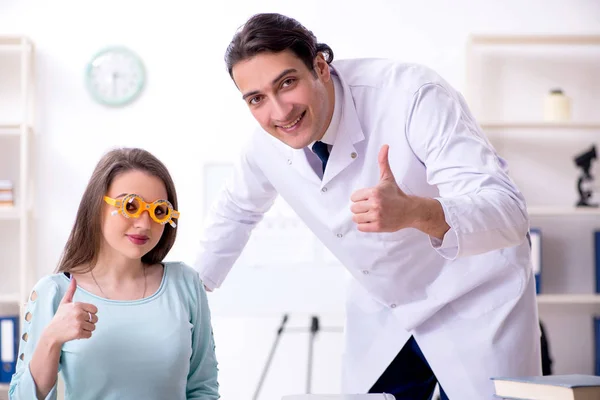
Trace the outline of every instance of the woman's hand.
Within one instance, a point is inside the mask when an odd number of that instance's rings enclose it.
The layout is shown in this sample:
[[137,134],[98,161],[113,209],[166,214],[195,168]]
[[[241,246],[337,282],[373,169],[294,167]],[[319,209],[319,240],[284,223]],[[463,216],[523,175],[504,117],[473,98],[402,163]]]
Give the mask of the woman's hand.
[[91,337],[98,319],[96,315],[97,311],[97,307],[92,304],[87,303],[73,302],[73,297],[75,293],[77,286],[75,278],[71,277],[70,285],[62,299],[55,315],[44,331],[44,335],[53,343],[57,345],[61,345],[69,341],[77,339],[86,339]]

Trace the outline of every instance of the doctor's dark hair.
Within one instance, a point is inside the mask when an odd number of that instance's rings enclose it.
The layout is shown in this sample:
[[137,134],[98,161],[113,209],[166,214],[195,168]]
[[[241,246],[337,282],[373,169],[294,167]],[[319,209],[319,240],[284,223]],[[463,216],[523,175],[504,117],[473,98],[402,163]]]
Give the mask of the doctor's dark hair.
[[334,55],[332,49],[326,44],[317,42],[315,35],[296,20],[280,14],[272,13],[261,13],[251,17],[234,36],[225,53],[225,62],[230,76],[233,80],[232,70],[236,64],[264,52],[277,53],[287,50],[292,51],[307,67],[314,75],[314,60],[318,53],[322,53],[328,65],[333,61]]
[[[103,198],[107,193],[111,184],[116,178],[124,173],[132,171],[141,171],[162,181],[165,186],[168,200],[177,211],[178,207],[177,196],[172,177],[164,164],[148,151],[137,148],[118,148],[107,152],[100,160],[96,166],[81,199],[73,227],[56,270],[57,273],[68,272],[87,272],[92,269],[97,261],[99,251],[102,241],[102,224],[104,213],[104,207],[112,207],[105,203]],[[143,256],[140,260],[147,265],[152,265],[162,261],[166,256],[174,244],[177,230],[166,224],[161,237],[156,246]]]

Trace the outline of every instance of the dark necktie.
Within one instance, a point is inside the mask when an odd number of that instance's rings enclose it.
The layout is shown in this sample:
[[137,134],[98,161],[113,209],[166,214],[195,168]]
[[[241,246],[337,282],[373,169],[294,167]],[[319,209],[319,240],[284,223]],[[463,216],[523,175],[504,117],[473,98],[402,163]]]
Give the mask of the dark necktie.
[[323,172],[324,173],[328,159],[330,154],[329,153],[328,146],[325,142],[317,141],[313,144],[312,148],[313,152],[317,155],[322,162],[322,166]]

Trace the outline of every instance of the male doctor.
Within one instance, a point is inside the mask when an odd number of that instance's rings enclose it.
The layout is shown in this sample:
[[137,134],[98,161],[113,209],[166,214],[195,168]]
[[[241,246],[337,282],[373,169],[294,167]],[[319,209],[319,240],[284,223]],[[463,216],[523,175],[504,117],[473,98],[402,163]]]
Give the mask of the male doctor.
[[209,291],[219,287],[245,246],[252,231],[279,194],[354,276],[347,302],[343,389],[347,393],[391,393],[398,399],[429,399],[439,381],[443,399],[474,400],[493,399],[493,376],[541,375],[540,335],[528,239],[528,216],[524,198],[507,174],[506,164],[482,133],[461,95],[437,74],[424,66],[403,64],[383,59],[358,59],[333,62],[333,51],[294,19],[276,14],[254,15],[234,36],[225,54],[227,68],[244,101],[260,126],[246,145],[233,176],[214,205],[202,239],[196,266]]

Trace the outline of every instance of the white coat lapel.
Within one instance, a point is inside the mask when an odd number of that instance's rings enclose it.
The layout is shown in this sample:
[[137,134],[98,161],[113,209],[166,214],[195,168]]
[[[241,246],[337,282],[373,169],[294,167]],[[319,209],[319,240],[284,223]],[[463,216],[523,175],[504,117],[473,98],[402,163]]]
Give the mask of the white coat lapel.
[[339,78],[343,88],[343,103],[341,120],[339,126],[322,182],[322,185],[325,185],[346,168],[360,156],[361,156],[353,145],[365,139],[355,107],[351,91],[338,72],[334,72]]
[[263,131],[262,132],[279,152],[283,154],[282,161],[286,161],[286,164],[280,165],[281,171],[291,167],[297,171],[300,175],[314,183],[320,186],[321,182],[320,177],[316,174],[306,157],[304,149],[299,149],[297,150],[292,148],[278,139],[270,135],[267,132]]
[[312,167],[309,162],[305,154],[305,149],[298,149],[298,150],[290,148],[289,158],[288,162],[303,176],[317,185],[321,185],[321,180]]
[[355,107],[351,91],[337,71],[332,68],[332,73],[338,77],[342,85],[343,91],[343,97],[342,114],[336,137],[322,181],[313,169],[306,157],[304,149],[289,149],[289,156],[288,163],[292,165],[301,175],[313,182],[318,184],[322,187],[351,164],[354,160],[361,156],[353,145],[365,139]]

